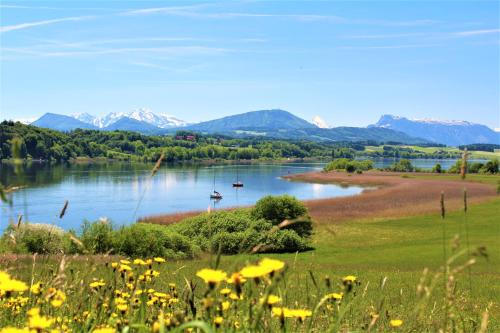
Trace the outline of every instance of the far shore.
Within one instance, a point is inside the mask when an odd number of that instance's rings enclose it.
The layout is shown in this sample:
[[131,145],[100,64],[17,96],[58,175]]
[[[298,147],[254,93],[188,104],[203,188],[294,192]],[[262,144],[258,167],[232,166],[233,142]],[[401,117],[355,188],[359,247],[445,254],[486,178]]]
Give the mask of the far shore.
[[[327,184],[367,186],[367,189],[360,194],[352,196],[310,200],[304,201],[313,219],[319,224],[331,224],[344,222],[348,220],[375,218],[394,218],[440,212],[440,194],[444,192],[445,206],[448,211],[460,209],[463,205],[464,189],[466,189],[469,203],[477,203],[491,200],[497,197],[497,192],[495,186],[468,180],[461,181],[456,175],[440,174],[399,173],[391,172],[372,171],[361,174],[354,174],[332,171],[334,172],[313,172],[290,175],[282,177],[291,181]],[[197,215],[205,211],[193,211],[181,213],[142,217],[138,222],[159,224],[166,225],[176,223],[185,218]]]

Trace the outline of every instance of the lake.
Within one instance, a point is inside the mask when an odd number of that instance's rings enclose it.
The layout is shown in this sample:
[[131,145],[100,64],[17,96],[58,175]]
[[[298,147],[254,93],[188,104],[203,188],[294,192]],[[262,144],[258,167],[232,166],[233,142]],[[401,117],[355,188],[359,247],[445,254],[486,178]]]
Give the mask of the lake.
[[[93,221],[105,216],[118,225],[131,223],[141,216],[201,210],[207,210],[209,206],[216,209],[229,207],[251,205],[265,195],[289,194],[301,199],[315,199],[359,194],[363,189],[357,186],[343,187],[336,185],[297,183],[285,180],[279,177],[289,174],[321,170],[326,163],[267,163],[232,165],[202,165],[162,166],[154,177],[149,176],[153,164],[139,164],[113,162],[107,163],[50,165],[42,163],[32,163],[19,166],[17,171],[12,164],[0,164],[0,181],[5,185],[26,185],[27,187],[12,193],[13,205],[9,206],[2,203],[0,230],[5,228],[10,220],[16,220],[21,213],[24,220],[41,223],[55,223],[65,229],[78,229],[84,220]],[[438,162],[445,168],[453,164],[454,160],[412,160],[413,165],[424,168],[430,168]],[[209,195],[214,187],[215,177],[215,189],[223,194],[223,199],[219,201],[210,200]],[[57,217],[66,199],[70,202],[66,214],[62,220]],[[375,161],[376,168],[392,164],[394,159]],[[232,184],[238,177],[244,184],[243,188],[233,188]]]
[[[13,206],[2,204],[1,230],[5,227],[10,219],[17,220],[17,215],[22,214],[25,220],[42,223],[55,223],[65,229],[78,229],[84,219],[93,221],[105,216],[116,224],[127,224],[142,216],[199,210],[207,210],[209,206],[216,209],[254,204],[257,200],[266,195],[290,194],[302,199],[313,199],[357,194],[363,190],[359,187],[342,187],[335,185],[308,184],[288,181],[279,178],[284,175],[309,171],[320,170],[324,164],[316,163],[260,164],[199,166],[163,166],[154,177],[150,176],[152,164],[113,163],[103,164],[74,164],[51,166],[46,164],[32,163],[16,174],[12,165],[1,164],[0,178],[3,184],[17,185],[28,184],[27,188],[12,192]],[[209,196],[214,187],[215,176],[215,189],[223,194],[223,199],[219,201],[212,201]],[[64,204],[65,200],[70,201],[66,214],[62,220],[57,217]],[[244,184],[244,188],[234,189],[232,185],[238,176]]]

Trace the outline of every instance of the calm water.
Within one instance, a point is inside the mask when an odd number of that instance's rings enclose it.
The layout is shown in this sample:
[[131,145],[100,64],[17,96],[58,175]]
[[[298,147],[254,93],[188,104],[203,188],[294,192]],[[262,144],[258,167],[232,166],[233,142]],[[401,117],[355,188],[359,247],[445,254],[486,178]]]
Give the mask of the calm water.
[[[92,221],[105,216],[117,224],[126,224],[134,221],[134,217],[197,210],[205,210],[210,206],[220,208],[254,204],[257,200],[266,195],[290,194],[302,199],[310,199],[351,195],[358,193],[363,190],[359,187],[342,187],[335,185],[308,184],[288,181],[279,178],[284,175],[321,169],[324,164],[299,163],[289,164],[267,164],[184,167],[162,167],[154,177],[149,177],[152,164],[129,164],[123,163],[52,166],[33,163],[17,174],[12,166],[1,165],[0,177],[3,184],[30,184],[27,188],[13,192],[13,206],[9,207],[2,203],[2,216],[0,229],[4,229],[10,219],[16,220],[19,214],[23,214],[25,220],[43,223],[55,223],[66,229],[78,229],[84,219]],[[223,199],[218,202],[210,200],[209,195],[214,186],[214,175],[216,189],[224,195]],[[58,215],[66,199],[70,202],[64,219],[59,220]],[[231,186],[236,179],[238,171],[240,181],[244,182],[244,188],[236,189]]]
[[[310,184],[287,181],[279,178],[284,175],[319,170],[326,164],[321,163],[253,164],[247,165],[193,166],[163,166],[153,178],[149,176],[152,165],[123,163],[55,165],[32,163],[15,169],[11,164],[0,164],[0,181],[8,186],[27,185],[26,188],[16,191],[12,195],[13,203],[12,208],[2,203],[0,231],[6,226],[9,220],[16,220],[20,213],[25,220],[42,223],[56,223],[66,229],[78,229],[82,221],[86,219],[92,221],[106,216],[116,224],[127,224],[142,216],[199,210],[205,210],[209,207],[222,208],[254,204],[257,200],[266,195],[290,194],[302,199],[311,199],[352,195],[362,192],[360,187],[342,187],[335,185]],[[453,164],[455,160],[411,160],[414,165],[423,168],[431,168],[438,162],[445,168]],[[208,198],[214,187],[214,175],[216,189],[223,194],[224,198],[217,203]],[[59,220],[58,215],[66,199],[70,202],[64,219]],[[375,161],[375,167],[384,167],[394,163],[393,159]],[[232,187],[232,182],[236,181],[237,172],[241,181],[245,184],[244,188],[236,189]]]

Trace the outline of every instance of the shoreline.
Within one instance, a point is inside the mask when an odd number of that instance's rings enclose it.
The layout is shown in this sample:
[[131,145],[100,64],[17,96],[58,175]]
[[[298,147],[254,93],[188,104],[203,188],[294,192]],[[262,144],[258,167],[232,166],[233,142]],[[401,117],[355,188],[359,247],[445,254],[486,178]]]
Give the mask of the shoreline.
[[[445,206],[448,211],[463,208],[463,189],[467,189],[468,200],[470,204],[488,201],[498,197],[495,187],[491,185],[467,180],[463,181],[454,179],[445,174],[422,174],[426,176],[431,176],[431,179],[423,179],[419,173],[404,173],[372,171],[361,174],[351,174],[343,172],[333,171],[331,172],[312,172],[283,176],[286,180],[311,183],[343,185],[348,186],[355,185],[367,188],[359,194],[349,196],[308,200],[303,200],[313,219],[320,224],[330,224],[340,223],[350,220],[373,218],[391,218],[420,215],[440,212],[439,198],[442,190],[445,195]],[[149,223],[165,225],[174,224],[185,218],[197,215],[205,211],[191,211],[179,213],[145,216],[138,219],[137,223]],[[245,207],[234,207],[226,210],[240,208]]]

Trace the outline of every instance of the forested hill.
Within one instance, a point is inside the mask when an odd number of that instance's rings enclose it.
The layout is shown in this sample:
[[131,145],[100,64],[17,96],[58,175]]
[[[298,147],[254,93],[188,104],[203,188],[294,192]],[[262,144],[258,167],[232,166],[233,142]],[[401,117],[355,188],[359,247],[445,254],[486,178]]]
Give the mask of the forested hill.
[[156,161],[164,150],[166,161],[180,161],[217,158],[222,159],[295,158],[331,156],[332,152],[332,145],[301,141],[293,142],[256,138],[250,139],[238,139],[217,135],[200,135],[194,132],[180,131],[174,136],[150,136],[128,131],[108,131],[86,130],[79,129],[66,133],[10,121],[5,121],[0,124],[0,159],[9,159],[16,155],[23,158],[64,161],[79,157],[95,158],[99,157],[126,160]]

